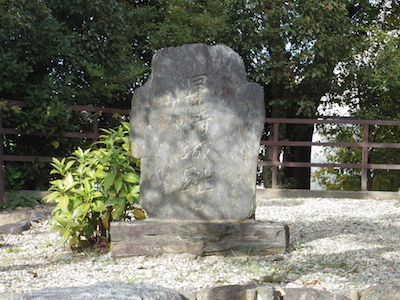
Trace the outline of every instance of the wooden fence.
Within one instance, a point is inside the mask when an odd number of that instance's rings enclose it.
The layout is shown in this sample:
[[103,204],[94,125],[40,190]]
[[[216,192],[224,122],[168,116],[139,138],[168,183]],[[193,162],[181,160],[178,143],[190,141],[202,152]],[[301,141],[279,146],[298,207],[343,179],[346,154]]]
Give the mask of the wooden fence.
[[[361,191],[367,191],[368,171],[370,169],[400,170],[400,164],[371,164],[368,160],[368,152],[370,148],[400,148],[400,143],[375,143],[369,142],[370,126],[374,126],[378,125],[385,126],[400,126],[400,121],[366,120],[326,120],[302,119],[268,118],[264,122],[272,124],[271,137],[268,141],[262,140],[260,144],[272,147],[272,161],[260,161],[259,165],[271,167],[272,171],[272,177],[271,188],[277,188],[277,181],[278,167],[326,167],[333,168],[337,167],[342,168],[358,168],[362,170],[361,179]],[[360,124],[363,128],[363,138],[361,142],[321,142],[299,141],[279,141],[279,124],[346,124],[355,125]],[[297,162],[279,162],[279,147],[285,146],[321,146],[344,147],[358,147],[362,148],[362,159],[361,163],[319,163]]]
[[[0,204],[5,202],[4,193],[5,192],[4,185],[4,161],[13,161],[34,162],[36,161],[51,162],[52,157],[40,156],[30,156],[4,155],[3,150],[3,134],[22,135],[45,136],[76,138],[86,138],[95,141],[100,137],[98,122],[100,113],[104,113],[125,115],[129,115],[129,110],[125,109],[107,108],[101,107],[72,105],[65,107],[74,111],[91,112],[90,119],[93,120],[91,131],[86,133],[82,132],[55,132],[48,134],[39,131],[27,133],[26,131],[20,131],[13,128],[3,128],[2,123],[2,111],[0,108]],[[27,103],[22,101],[6,100],[6,106],[29,107]]]
[[[400,170],[400,164],[370,164],[368,161],[368,148],[400,148],[400,143],[369,143],[369,126],[380,125],[400,126],[400,121],[360,120],[322,120],[300,119],[288,119],[268,118],[264,121],[272,125],[272,129],[270,139],[261,141],[261,145],[266,145],[272,147],[272,161],[260,161],[259,165],[272,168],[272,188],[277,188],[277,181],[278,167],[328,167],[351,168],[362,168],[361,190],[367,191],[367,177],[369,169],[377,169]],[[321,142],[299,141],[279,141],[279,124],[358,124],[363,126],[363,138],[362,142]],[[3,134],[14,134],[44,136],[59,136],[73,138],[88,138],[94,141],[98,139],[100,135],[98,131],[98,117],[100,113],[117,113],[123,115],[129,115],[129,110],[88,106],[67,106],[67,108],[76,111],[92,112],[91,118],[93,121],[91,132],[87,133],[77,132],[55,132],[47,135],[42,132],[33,132],[19,131],[15,129],[2,127],[2,112],[0,109],[0,203],[4,202],[4,161],[19,161],[32,162],[39,161],[50,162],[52,157],[38,156],[25,156],[3,155]],[[318,163],[296,162],[279,162],[279,148],[286,146],[322,146],[345,147],[362,147],[362,162],[358,164],[354,163],[349,164],[341,163]],[[29,107],[25,102],[19,101],[7,100],[7,106]]]

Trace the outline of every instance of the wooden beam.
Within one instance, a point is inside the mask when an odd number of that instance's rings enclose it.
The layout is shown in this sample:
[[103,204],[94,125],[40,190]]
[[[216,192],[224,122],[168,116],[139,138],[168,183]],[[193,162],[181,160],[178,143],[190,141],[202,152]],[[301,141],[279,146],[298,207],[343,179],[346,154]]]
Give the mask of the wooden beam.
[[142,255],[156,256],[165,253],[188,253],[200,256],[213,255],[267,255],[287,252],[289,243],[289,230],[286,224],[253,220],[235,221],[212,221],[190,220],[186,221],[178,220],[163,220],[147,219],[143,220],[111,223],[111,238],[113,245],[111,256],[115,258]]

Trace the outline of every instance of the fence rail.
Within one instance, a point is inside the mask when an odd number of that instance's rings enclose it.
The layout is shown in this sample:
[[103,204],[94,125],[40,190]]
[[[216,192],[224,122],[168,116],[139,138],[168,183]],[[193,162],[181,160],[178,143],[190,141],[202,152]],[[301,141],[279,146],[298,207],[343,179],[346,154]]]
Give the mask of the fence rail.
[[[272,177],[271,188],[277,188],[277,181],[278,167],[322,167],[359,168],[362,170],[361,177],[361,191],[367,191],[368,171],[370,169],[400,170],[400,164],[372,164],[368,162],[368,148],[400,148],[400,143],[373,143],[369,142],[369,127],[377,125],[400,126],[400,121],[368,120],[324,120],[302,119],[268,118],[264,122],[274,125],[270,136],[270,140],[261,140],[260,145],[272,146],[272,161],[260,161],[258,165],[271,167],[272,171]],[[339,124],[362,125],[363,129],[363,137],[362,142],[321,142],[299,141],[279,141],[279,124]],[[361,163],[325,163],[291,162],[279,162],[279,148],[284,146],[321,146],[344,147],[358,147],[362,148],[362,159]]]
[[[277,188],[277,181],[278,167],[329,167],[352,168],[358,168],[362,169],[361,180],[361,190],[366,191],[367,189],[368,169],[377,169],[400,170],[400,164],[370,164],[368,161],[368,148],[400,148],[400,143],[373,143],[369,142],[369,126],[380,125],[400,126],[400,121],[364,120],[325,120],[303,119],[267,118],[264,122],[273,125],[269,140],[262,140],[260,144],[272,147],[272,161],[260,161],[259,165],[272,168],[272,188]],[[362,142],[321,142],[299,141],[279,141],[279,125],[281,124],[357,124],[363,126],[363,138]],[[19,131],[14,128],[2,128],[2,110],[0,110],[0,203],[4,202],[4,161],[23,161],[30,162],[39,161],[50,162],[52,157],[40,156],[27,156],[3,155],[3,134],[15,134],[43,136],[58,136],[72,138],[87,138],[96,141],[100,135],[98,131],[98,118],[100,113],[116,113],[124,115],[129,115],[130,110],[89,106],[81,106],[73,105],[66,108],[76,111],[92,112],[91,118],[93,121],[91,132],[86,133],[78,132],[55,132],[50,134],[46,134],[42,132],[33,132]],[[362,148],[362,162],[358,164],[354,163],[349,164],[341,163],[279,162],[279,147],[285,146],[322,146],[345,147],[358,147]],[[26,103],[22,101],[7,100],[6,105],[10,106],[29,107]]]

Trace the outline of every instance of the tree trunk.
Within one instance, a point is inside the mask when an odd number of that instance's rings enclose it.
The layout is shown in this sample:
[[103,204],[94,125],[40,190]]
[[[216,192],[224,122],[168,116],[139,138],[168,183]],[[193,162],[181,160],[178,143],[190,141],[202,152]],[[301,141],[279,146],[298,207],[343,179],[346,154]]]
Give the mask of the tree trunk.
[[[309,167],[306,168],[302,167],[284,167],[284,182],[288,185],[289,188],[298,189],[310,189],[311,178],[311,168]],[[302,146],[293,146],[284,148],[283,162],[310,162],[311,158],[311,146],[306,147]],[[311,125],[287,124],[287,136],[289,136],[291,141],[311,141],[314,127]]]

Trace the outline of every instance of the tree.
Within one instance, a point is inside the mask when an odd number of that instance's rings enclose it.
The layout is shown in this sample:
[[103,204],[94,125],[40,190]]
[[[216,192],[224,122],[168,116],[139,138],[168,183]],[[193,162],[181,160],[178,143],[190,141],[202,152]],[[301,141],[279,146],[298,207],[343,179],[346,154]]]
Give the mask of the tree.
[[[371,48],[363,55],[363,59],[353,63],[347,69],[343,82],[343,86],[349,88],[342,99],[346,104],[350,106],[352,115],[357,119],[386,120],[400,120],[400,101],[398,97],[400,93],[400,38],[397,32],[378,30],[370,32]],[[320,184],[329,189],[360,190],[360,170],[344,169],[322,169],[316,176]],[[377,169],[369,171],[368,178],[368,190],[398,191],[400,187],[399,172],[394,170],[381,170]],[[383,143],[400,143],[400,128],[393,126],[372,126],[370,130],[370,142]],[[382,164],[399,163],[399,149],[390,149],[374,148],[369,150],[368,157],[369,163]],[[335,151],[326,150],[327,160],[345,163],[361,162],[361,149],[347,148],[341,148]],[[362,132],[357,128],[341,127],[325,128],[325,135],[334,140],[358,141],[362,139]]]
[[159,49],[166,47],[174,47],[192,43],[218,44],[222,42],[222,36],[226,36],[230,26],[226,14],[228,9],[224,1],[212,0],[205,1],[197,0],[193,1],[183,0],[156,0],[152,1],[131,1],[130,5],[135,17],[131,19],[135,34],[134,51],[135,55],[140,58],[145,66],[150,66],[153,54]]
[[[45,1],[27,0],[18,1],[4,0],[5,5],[1,17],[0,39],[2,47],[0,99],[26,100],[34,110],[28,114],[23,110],[7,113],[4,122],[11,127],[23,129],[48,131],[71,128],[76,125],[84,129],[87,124],[81,114],[65,113],[65,104],[86,104],[129,108],[133,90],[145,81],[149,73],[152,55],[160,48],[198,42],[209,44],[221,43],[230,46],[243,57],[250,80],[264,85],[268,116],[281,117],[314,118],[322,97],[332,89],[332,82],[337,81],[338,75],[334,71],[339,63],[346,63],[366,47],[366,28],[378,20],[377,16],[386,1],[321,0],[222,0],[117,0],[73,1],[49,0]],[[48,146],[42,155],[53,155],[52,138],[44,141],[30,140],[18,140],[14,136],[12,141],[7,141],[6,149],[14,154],[22,154]],[[309,169],[285,168],[284,182],[292,181],[292,187],[309,188]],[[287,126],[280,131],[283,139],[311,140],[312,127],[304,126]],[[285,160],[310,161],[310,147],[288,147],[283,150]],[[76,145],[59,139],[60,149],[70,152]],[[267,126],[265,132],[266,138],[271,134]]]
[[59,0],[49,0],[47,5],[51,8],[53,16],[59,22],[63,24],[63,35],[67,37],[71,47],[61,55],[58,61],[57,74],[65,79],[74,89],[74,97],[76,103],[110,107],[129,108],[133,90],[138,79],[145,69],[142,65],[141,60],[134,55],[132,49],[135,39],[134,30],[130,20],[135,17],[133,12],[125,1],[111,0],[84,1],[76,0],[66,2]]
[[[65,109],[65,105],[91,105],[129,108],[134,85],[143,70],[143,66],[137,63],[132,55],[130,30],[128,19],[130,15],[123,1],[97,1],[93,2],[69,1],[67,5],[61,1],[41,1],[31,0],[17,1],[5,0],[2,7],[0,37],[1,46],[0,77],[0,100],[22,100],[28,103],[29,109],[14,108],[4,111],[3,127],[15,128],[29,132],[38,130],[44,133],[58,131],[88,131],[91,122],[87,113],[73,113]],[[78,146],[87,147],[90,141],[75,140],[50,137],[15,136],[5,135],[5,154],[20,155],[57,156],[65,156]],[[42,188],[47,185],[48,166],[39,162],[35,163],[6,162],[6,189],[27,189]],[[102,125],[109,123],[108,119]]]
[[[151,57],[158,48],[196,42],[214,43],[217,35],[226,28],[221,1],[188,1],[182,0],[160,1],[139,1],[99,0],[88,2],[77,0],[69,1],[51,0],[45,1],[27,0],[19,1],[5,0],[0,19],[1,24],[0,35],[1,48],[0,75],[0,100],[24,100],[31,106],[27,109],[14,108],[5,110],[2,126],[31,131],[39,130],[44,132],[65,131],[88,131],[90,121],[85,113],[80,114],[66,111],[65,106],[74,104],[129,108],[134,88],[142,84],[149,72]],[[89,143],[76,140],[45,137],[40,139],[27,136],[13,136],[5,135],[5,154],[29,155],[65,156],[79,146],[86,148]],[[7,189],[25,189],[44,188],[49,169],[39,162],[34,164],[28,163],[6,162]],[[106,126],[115,126],[106,119],[102,124]]]
[[[50,71],[57,66],[57,58],[60,52],[68,48],[68,42],[62,33],[62,24],[52,17],[50,9],[44,4],[37,1],[3,1],[3,12],[0,17],[0,40],[1,44],[0,51],[1,55],[0,68],[0,99],[25,100],[31,104],[32,108],[29,113],[17,107],[5,111],[3,119],[3,127],[25,129],[30,131],[39,130],[49,130],[63,126],[69,121],[65,113],[62,95],[68,93],[68,88],[64,88],[60,78]],[[12,184],[16,189],[25,188],[31,188],[30,184],[26,187],[23,180],[35,182],[35,178],[44,178],[37,174],[41,167],[41,163],[29,164],[30,169],[25,163],[12,163],[6,162],[6,185],[8,189]],[[37,138],[6,135],[5,140],[5,154],[19,154],[34,155],[47,144],[50,156],[54,149],[51,145],[52,139],[41,140],[39,144]]]
[[[359,53],[363,49],[365,37],[360,30],[360,24],[367,22],[366,16],[371,17],[371,12],[376,10],[366,1],[354,3],[347,1],[322,1],[312,0],[290,1],[279,0],[275,1],[246,1],[247,13],[259,26],[250,38],[252,49],[249,53],[251,57],[245,60],[249,63],[248,68],[251,78],[264,85],[268,116],[294,118],[315,118],[317,110],[323,96],[331,90],[332,83],[338,76],[333,72],[339,63],[348,61],[354,54]],[[310,188],[310,168],[285,168],[283,182],[294,188]],[[280,131],[281,139],[311,141],[313,126],[288,125]],[[286,147],[283,151],[284,161],[310,162],[310,147]],[[237,32],[247,32],[239,27],[246,22],[239,21]],[[266,131],[266,139],[271,135],[268,126]]]
[[[142,33],[142,38],[138,40],[139,49],[143,51],[139,55],[149,63],[154,50],[161,47],[176,46],[184,43],[203,42],[208,44],[221,43],[228,45],[241,55],[245,63],[250,79],[264,85],[267,108],[267,115],[277,117],[314,118],[322,96],[330,91],[332,82],[337,76],[333,71],[339,63],[349,60],[355,53],[360,53],[365,36],[360,27],[373,19],[379,8],[366,1],[354,2],[341,0],[333,1],[306,0],[296,1],[279,0],[275,1],[197,1],[171,0],[169,1],[134,2],[135,11],[139,17],[138,27]],[[292,179],[292,187],[309,188],[310,168],[285,168],[285,181]],[[313,127],[308,126],[288,126],[281,131],[282,137],[294,140],[311,140]],[[289,147],[284,150],[284,160],[289,161],[310,161],[310,147]],[[265,131],[266,137],[270,135],[268,126]]]

